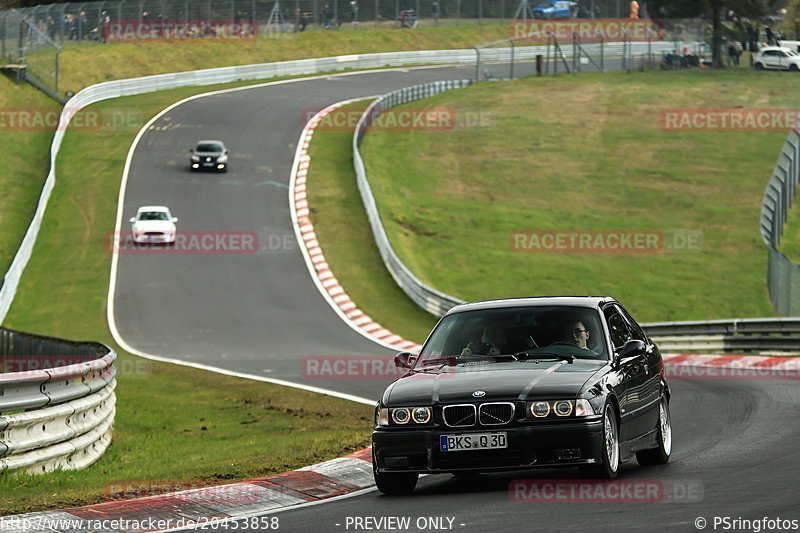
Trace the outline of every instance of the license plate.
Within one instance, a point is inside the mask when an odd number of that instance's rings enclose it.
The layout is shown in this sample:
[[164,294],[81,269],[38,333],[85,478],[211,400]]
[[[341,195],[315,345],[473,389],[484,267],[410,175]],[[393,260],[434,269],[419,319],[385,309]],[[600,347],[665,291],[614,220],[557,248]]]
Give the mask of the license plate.
[[440,448],[443,452],[472,450],[493,449],[498,449],[507,448],[507,434],[504,432],[496,433],[480,433],[456,435],[440,435]]
[[210,167],[214,165],[213,163],[203,163],[203,166],[206,167]]

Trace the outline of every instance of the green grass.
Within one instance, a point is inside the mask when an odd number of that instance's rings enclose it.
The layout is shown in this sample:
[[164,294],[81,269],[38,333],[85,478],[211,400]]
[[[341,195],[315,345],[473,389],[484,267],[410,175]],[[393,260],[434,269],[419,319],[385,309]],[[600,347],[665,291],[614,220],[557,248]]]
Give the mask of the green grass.
[[[312,160],[307,180],[308,198],[316,234],[328,263],[339,281],[356,304],[376,321],[407,339],[422,343],[435,323],[435,318],[415,305],[397,285],[387,271],[377,250],[356,182],[351,149],[353,131],[320,127],[315,132],[310,148]],[[364,110],[369,102],[359,102],[344,107],[338,111],[349,116]]]
[[800,208],[796,205],[797,197],[789,211],[788,217],[784,227],[784,231],[778,249],[796,264],[800,263]]
[[[774,315],[766,291],[766,250],[761,241],[758,222],[763,191],[786,135],[782,132],[665,131],[661,125],[661,110],[672,108],[793,107],[796,102],[796,79],[790,76],[760,74],[747,70],[566,76],[483,84],[405,106],[416,110],[449,105],[460,118],[477,111],[491,125],[459,128],[448,132],[382,130],[368,133],[362,151],[392,245],[410,269],[432,286],[466,300],[527,295],[568,294],[611,294],[625,303],[643,321],[704,319]],[[702,250],[651,254],[554,253],[519,253],[511,250],[510,237],[517,230],[687,230],[703,234]]]
[[237,379],[188,368],[146,361],[124,353],[115,346],[107,328],[105,310],[111,257],[106,248],[106,234],[114,228],[119,187],[125,156],[136,133],[144,121],[171,103],[189,95],[217,87],[183,89],[115,100],[92,106],[89,110],[140,109],[142,122],[98,131],[69,130],[57,163],[58,178],[38,240],[13,305],[4,325],[11,328],[67,338],[104,341],[120,353],[114,441],[99,462],[87,470],[32,477],[0,473],[0,515],[103,501],[110,492],[123,492],[125,487],[236,480],[278,472],[346,454],[369,444],[370,407],[276,386]]
[[[201,39],[184,42],[165,41],[88,44],[63,48],[60,58],[60,74],[59,89],[61,93],[70,90],[74,92],[94,83],[140,76],[208,68],[363,53],[440,49],[469,48],[475,44],[508,37],[508,24],[488,23],[483,25],[468,24],[433,27],[421,27],[413,31],[390,28],[375,29],[364,26],[357,30],[337,31],[311,31],[286,35],[272,39],[259,39],[254,41]],[[49,51],[29,56],[33,70],[43,76],[49,76],[53,69],[53,56]]]
[[59,105],[27,84],[17,84],[0,74],[0,147],[0,202],[0,272],[5,273],[10,265],[33,215],[49,168],[49,147],[53,134],[53,130],[24,128],[19,126],[23,113],[44,117],[48,113],[57,118],[59,111]]

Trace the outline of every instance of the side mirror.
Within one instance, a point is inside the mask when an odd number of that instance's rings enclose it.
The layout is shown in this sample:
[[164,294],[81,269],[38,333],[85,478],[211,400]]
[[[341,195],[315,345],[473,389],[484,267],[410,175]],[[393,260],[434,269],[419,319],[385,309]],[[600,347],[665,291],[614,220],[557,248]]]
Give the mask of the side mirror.
[[129,221],[131,224],[135,223],[135,217],[131,217],[129,220]]
[[644,354],[646,350],[646,346],[644,342],[640,340],[632,339],[626,342],[619,354],[618,359],[623,359],[631,357],[639,356]]
[[193,153],[195,151],[193,149],[189,149],[189,153]]
[[173,223],[177,223],[178,222],[178,218],[176,217],[174,217],[171,219]]
[[415,356],[414,356],[409,352],[401,352],[395,355],[394,360],[395,366],[399,368],[405,368],[409,369],[412,368]]

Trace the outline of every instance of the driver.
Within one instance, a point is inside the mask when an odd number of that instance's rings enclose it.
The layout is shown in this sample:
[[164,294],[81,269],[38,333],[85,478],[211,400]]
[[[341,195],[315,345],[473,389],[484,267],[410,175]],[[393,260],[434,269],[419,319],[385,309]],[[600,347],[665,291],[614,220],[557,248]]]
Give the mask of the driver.
[[505,338],[502,331],[498,326],[488,325],[483,328],[480,341],[472,341],[462,350],[461,355],[500,355],[502,352],[499,347],[505,343]]
[[569,323],[565,339],[569,342],[584,350],[591,350],[588,346],[588,341],[590,337],[590,332],[581,320]]

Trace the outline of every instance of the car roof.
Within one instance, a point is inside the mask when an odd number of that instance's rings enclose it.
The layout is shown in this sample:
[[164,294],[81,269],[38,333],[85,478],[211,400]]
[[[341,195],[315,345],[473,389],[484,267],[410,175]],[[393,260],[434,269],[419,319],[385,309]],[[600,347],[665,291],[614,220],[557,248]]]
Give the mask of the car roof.
[[782,51],[793,52],[795,51],[790,48],[778,46],[769,46],[761,48],[760,52],[769,51],[779,50]]
[[201,141],[197,141],[196,145],[203,144],[216,144],[224,146],[224,142],[217,140],[199,140]]
[[169,208],[164,206],[143,206],[139,208],[137,212],[169,212]]
[[457,305],[449,310],[446,315],[467,311],[489,309],[521,307],[550,306],[584,307],[599,308],[604,302],[615,302],[615,298],[604,296],[544,296],[542,297],[526,297],[481,301]]

